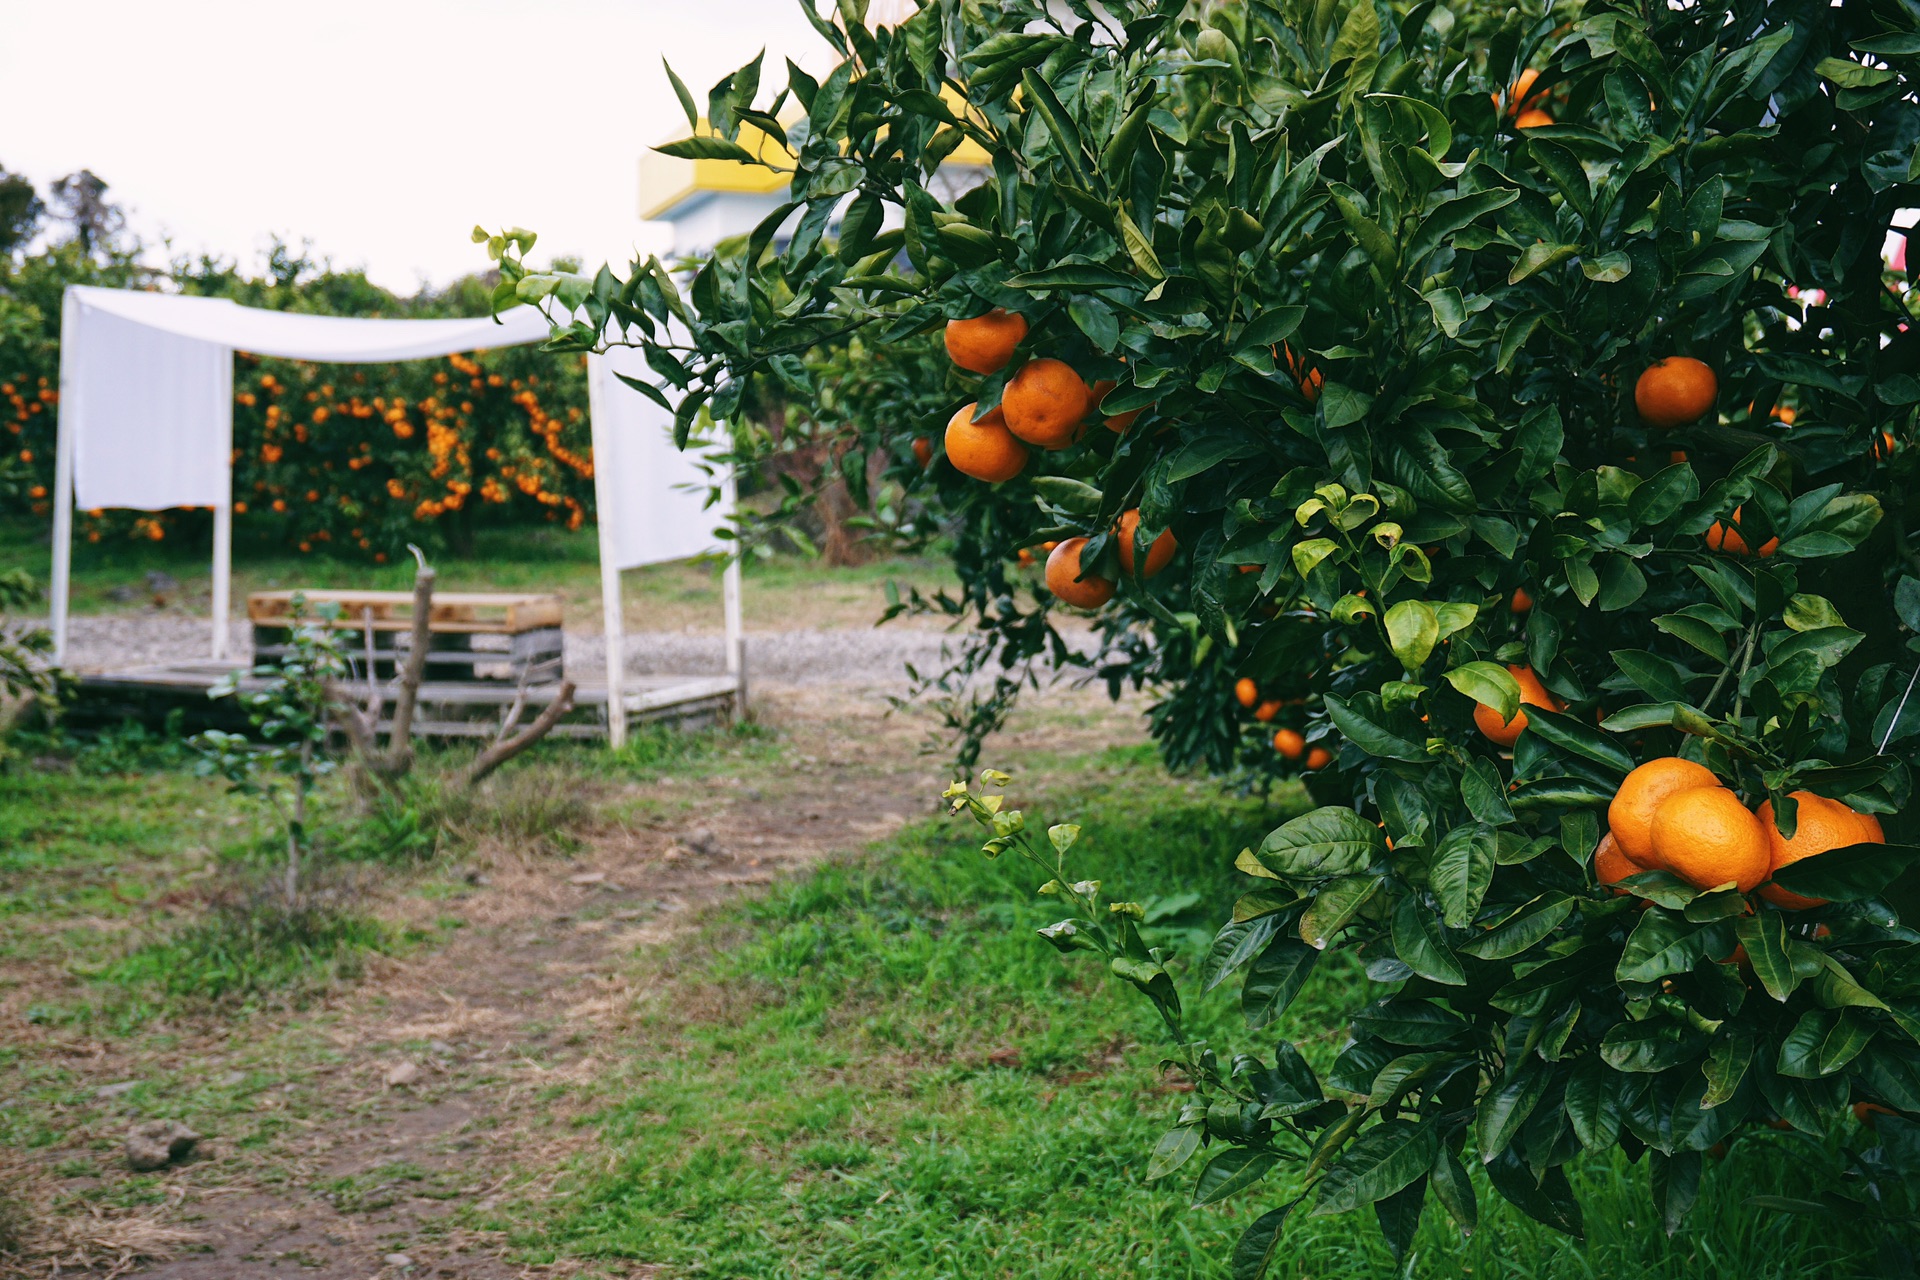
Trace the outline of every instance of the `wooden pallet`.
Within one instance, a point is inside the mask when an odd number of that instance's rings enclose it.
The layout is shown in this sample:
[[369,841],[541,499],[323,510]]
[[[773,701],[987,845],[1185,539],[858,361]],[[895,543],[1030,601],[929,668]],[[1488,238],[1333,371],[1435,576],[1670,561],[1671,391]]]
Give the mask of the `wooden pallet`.
[[[327,589],[295,589],[249,593],[248,618],[257,625],[291,626],[293,597],[298,594],[306,599],[309,620],[316,620],[315,606],[337,603],[340,612],[330,625],[340,629],[363,630],[370,613],[375,632],[411,630],[413,597],[412,592]],[[543,594],[435,592],[433,598],[429,628],[437,634],[473,633],[514,634],[562,625],[563,613],[559,596]]]
[[[80,676],[80,699],[73,710],[79,722],[163,719],[174,708],[184,708],[190,717],[187,731],[204,727],[244,727],[237,705],[230,699],[210,700],[207,691],[235,669],[249,670],[249,664],[206,660],[154,665]],[[572,712],[552,729],[552,737],[604,738],[612,715],[624,715],[628,725],[662,721],[690,727],[729,721],[734,714],[739,682],[732,676],[628,677],[617,698],[610,698],[605,683],[578,686]],[[423,737],[492,738],[520,692],[515,686],[489,681],[433,681],[420,686],[414,731]],[[519,724],[528,723],[558,694],[557,681],[528,686]],[[238,685],[243,691],[263,688],[267,681],[244,675]],[[391,682],[386,682],[383,712],[391,710]],[[382,716],[381,733],[390,727]]]
[[[558,596],[542,594],[436,592],[429,617],[430,652],[426,660],[428,680],[501,682],[513,686],[557,681],[561,675],[563,654],[562,607]],[[413,638],[413,596],[411,592],[305,589],[251,593],[247,601],[256,661],[271,662],[287,652],[286,635],[296,623],[292,604],[298,594],[308,605],[302,621],[317,622],[371,642],[342,645],[362,673],[370,660],[376,678],[391,679],[405,660]],[[332,619],[319,618],[315,609],[325,604],[338,607]]]

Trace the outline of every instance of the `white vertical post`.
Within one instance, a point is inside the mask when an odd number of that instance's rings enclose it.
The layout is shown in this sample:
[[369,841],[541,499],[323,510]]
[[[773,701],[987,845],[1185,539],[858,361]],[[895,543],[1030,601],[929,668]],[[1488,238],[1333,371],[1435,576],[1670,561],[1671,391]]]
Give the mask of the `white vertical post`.
[[219,399],[221,407],[220,458],[226,478],[224,501],[213,509],[213,552],[211,594],[212,659],[219,661],[228,657],[231,604],[231,571],[233,484],[232,438],[233,434],[233,350],[224,351]]
[[596,520],[602,596],[605,676],[607,688],[606,715],[609,748],[617,749],[625,744],[628,729],[624,696],[624,621],[620,571],[612,525],[616,499],[610,433],[602,430],[604,398],[602,380],[609,375],[604,357],[596,354],[589,357],[588,382],[590,430],[595,462]]
[[737,515],[737,489],[735,475],[730,466],[721,485],[727,525],[735,534],[731,555],[723,573],[723,599],[726,671],[735,681],[735,708],[737,717],[744,720],[748,709],[747,703],[742,604],[742,572]]
[[54,664],[64,664],[67,652],[74,495],[74,434],[78,427],[79,362],[81,353],[80,318],[81,306],[77,295],[69,288],[63,298],[58,412],[57,421],[50,599]]

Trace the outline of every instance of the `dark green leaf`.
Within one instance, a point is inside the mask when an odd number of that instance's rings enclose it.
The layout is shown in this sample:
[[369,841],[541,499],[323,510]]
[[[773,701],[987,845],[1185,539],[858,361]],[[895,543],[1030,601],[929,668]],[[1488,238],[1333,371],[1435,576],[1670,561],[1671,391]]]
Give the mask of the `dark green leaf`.
[[1384,836],[1380,829],[1348,808],[1327,805],[1281,825],[1266,836],[1258,849],[1259,860],[1278,874],[1294,879],[1310,879],[1348,875],[1364,870],[1384,851]]
[[1249,970],[1242,992],[1242,1007],[1250,1030],[1260,1030],[1283,1013],[1300,991],[1319,956],[1319,951],[1289,936],[1281,936],[1274,939]]
[[1228,1148],[1212,1158],[1199,1177],[1192,1202],[1194,1207],[1215,1203],[1256,1184],[1271,1170],[1278,1158],[1273,1152],[1242,1148]]
[[1390,1119],[1366,1131],[1327,1171],[1321,1180],[1319,1198],[1312,1212],[1316,1216],[1347,1212],[1394,1194],[1430,1170],[1439,1145],[1437,1126]]

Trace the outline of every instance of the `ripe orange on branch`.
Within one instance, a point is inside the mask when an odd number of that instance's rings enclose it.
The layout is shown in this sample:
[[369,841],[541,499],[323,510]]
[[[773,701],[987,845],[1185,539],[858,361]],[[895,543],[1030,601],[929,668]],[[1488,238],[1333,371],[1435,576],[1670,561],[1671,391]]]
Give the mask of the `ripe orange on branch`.
[[1656,870],[1660,865],[1654,858],[1651,830],[1654,812],[1664,800],[1682,790],[1722,786],[1719,778],[1703,765],[1677,757],[1662,757],[1642,763],[1626,776],[1609,805],[1607,817],[1610,833],[1626,856],[1644,867]]
[[1028,443],[1051,449],[1063,448],[1078,440],[1084,429],[1084,422],[1093,406],[1092,390],[1067,363],[1047,356],[1028,362],[1006,385],[1001,405],[1009,431]]
[[[1145,410],[1140,408],[1104,417],[1104,424],[1108,429],[1121,434],[1125,433]],[[1096,412],[1107,394],[1116,388],[1117,383],[1111,380],[1100,379],[1095,381],[1091,389],[1091,398]]]
[[1565,704],[1546,689],[1531,667],[1523,665],[1509,665],[1507,669],[1520,686],[1520,706],[1511,720],[1503,720],[1495,708],[1476,702],[1473,713],[1474,724],[1488,739],[1503,747],[1512,747],[1527,726],[1526,706],[1542,707],[1556,712],[1564,709]]
[[1279,754],[1290,760],[1299,760],[1306,751],[1305,739],[1301,733],[1291,728],[1282,728],[1275,733],[1272,740],[1273,746]]
[[[1123,513],[1117,524],[1118,554],[1122,569],[1131,575],[1135,571],[1136,555],[1134,548],[1141,513],[1135,507]],[[1178,545],[1168,529],[1154,539],[1148,548],[1140,576],[1150,578],[1162,571],[1173,558]]]
[[1704,362],[1688,357],[1670,357],[1657,361],[1642,372],[1635,385],[1634,394],[1636,408],[1644,421],[1653,427],[1672,428],[1695,422],[1711,410],[1718,390],[1717,375]]
[[1612,832],[1608,832],[1601,839],[1593,854],[1593,865],[1596,881],[1602,885],[1614,885],[1624,879],[1651,869],[1637,862],[1627,855]]
[[1768,877],[1771,852],[1763,823],[1729,788],[1717,786],[1685,789],[1668,796],[1655,810],[1650,831],[1655,861],[1696,888],[1706,890],[1732,881],[1743,892],[1749,892]]
[[1506,95],[1497,92],[1490,94],[1496,108],[1506,114],[1517,115],[1537,106],[1545,95],[1532,93],[1532,88],[1539,78],[1539,72],[1531,67],[1522,70]]
[[1236,699],[1243,707],[1252,708],[1260,701],[1258,687],[1255,681],[1249,677],[1241,677],[1236,683],[1234,688]]
[[965,405],[950,418],[945,435],[945,452],[950,463],[962,473],[990,483],[1011,479],[1019,473],[1027,461],[1027,448],[1009,432],[1000,409],[996,408],[977,421],[972,417],[978,402]]
[[1082,578],[1082,553],[1089,540],[1084,537],[1074,537],[1059,543],[1049,555],[1046,568],[1046,582],[1050,591],[1064,603],[1084,609],[1096,609],[1107,603],[1114,594],[1115,584],[1092,573]]
[[[1754,554],[1741,529],[1742,507],[1736,507],[1727,525],[1717,520],[1703,535],[1707,544],[1712,551],[1735,556],[1749,556]],[[1779,537],[1771,537],[1759,547],[1758,555],[1763,558],[1773,555],[1780,545]]]
[[[1771,800],[1762,803],[1757,812],[1769,842],[1769,876],[1796,861],[1848,845],[1885,842],[1876,819],[1869,827],[1867,817],[1840,802],[1803,790],[1790,793],[1796,804],[1796,832],[1790,840],[1779,833]],[[1826,900],[1802,896],[1770,884],[1761,890],[1762,897],[1788,910],[1804,910],[1826,905]]]
[[1017,346],[1028,334],[1028,322],[1018,314],[997,308],[981,316],[947,321],[944,338],[949,358],[959,367],[978,374],[995,374],[1009,363]]

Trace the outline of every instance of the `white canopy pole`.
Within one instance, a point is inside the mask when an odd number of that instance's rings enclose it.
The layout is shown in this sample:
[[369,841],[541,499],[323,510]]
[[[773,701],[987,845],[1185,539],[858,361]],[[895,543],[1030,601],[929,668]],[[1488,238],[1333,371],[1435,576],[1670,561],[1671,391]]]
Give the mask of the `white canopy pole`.
[[224,384],[220,395],[222,452],[227,477],[224,500],[213,508],[213,552],[211,594],[212,660],[219,661],[228,657],[231,604],[232,496],[233,372],[233,353],[230,349],[221,363]]
[[54,664],[63,666],[67,651],[74,496],[74,443],[72,425],[81,379],[78,375],[81,343],[66,338],[78,332],[80,305],[78,297],[69,289],[62,299],[62,334],[57,425],[52,546],[53,560],[50,587]]
[[744,720],[748,709],[747,701],[741,590],[742,586],[741,549],[738,534],[736,476],[730,465],[722,484],[722,496],[727,527],[734,532],[730,556],[723,575],[723,602],[727,673],[735,679],[735,716]]
[[608,414],[602,387],[604,356],[591,355],[588,380],[590,428],[595,460],[594,475],[603,618],[604,656],[607,691],[607,728],[609,748],[618,749],[624,745],[628,731],[624,696],[624,621],[618,549],[611,515],[616,501],[616,469],[603,433]]

